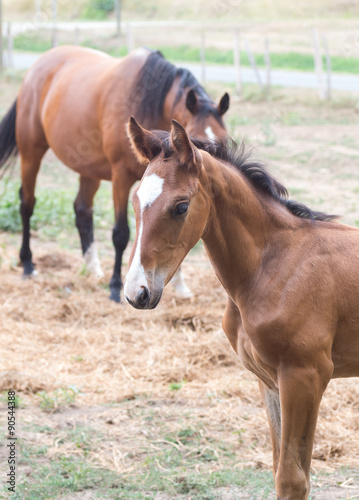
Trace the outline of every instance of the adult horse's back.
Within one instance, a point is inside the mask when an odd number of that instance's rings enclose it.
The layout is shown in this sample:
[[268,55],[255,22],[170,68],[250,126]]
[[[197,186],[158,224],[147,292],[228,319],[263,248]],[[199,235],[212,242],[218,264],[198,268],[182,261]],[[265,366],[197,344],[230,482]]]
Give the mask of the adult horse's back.
[[114,270],[110,284],[112,300],[120,301],[122,254],[128,243],[129,233],[127,218],[127,207],[129,191],[134,182],[142,177],[145,168],[133,158],[125,131],[125,123],[132,113],[144,122],[148,128],[170,129],[171,118],[177,118],[184,123],[189,133],[196,135],[220,136],[227,134],[221,117],[228,108],[229,99],[226,93],[217,107],[189,71],[177,68],[164,59],[161,54],[143,48],[135,50],[123,59],[115,59],[99,51],[79,47],[63,46],[48,51],[34,64],[25,77],[17,99],[0,125],[0,166],[6,163],[9,157],[19,151],[21,158],[21,170],[22,186],[20,191],[23,228],[23,238],[20,256],[24,269],[24,275],[31,275],[34,271],[30,246],[30,220],[35,204],[35,185],[42,158],[49,147],[62,162],[80,175],[80,188],[74,204],[83,253],[89,270],[98,275],[102,273],[94,244],[92,212],[93,200],[101,180],[112,180],[115,215],[113,238],[116,255]]

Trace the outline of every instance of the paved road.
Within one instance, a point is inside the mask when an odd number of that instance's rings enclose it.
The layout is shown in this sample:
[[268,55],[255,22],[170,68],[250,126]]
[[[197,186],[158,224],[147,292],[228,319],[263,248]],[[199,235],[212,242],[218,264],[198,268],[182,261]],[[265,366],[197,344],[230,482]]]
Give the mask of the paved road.
[[[272,85],[287,87],[316,88],[318,87],[317,79],[314,73],[298,71],[280,70],[272,70],[271,77]],[[207,81],[214,81],[226,83],[234,83],[236,78],[234,66],[207,65],[205,75]],[[359,92],[359,75],[336,74],[332,74],[332,79],[331,83],[332,89],[346,91]],[[39,54],[23,53],[14,52],[13,57],[13,67],[20,69],[29,68],[38,58]],[[180,65],[187,68],[201,81],[202,70],[200,64],[184,63]],[[255,73],[249,68],[242,68],[242,81],[249,83],[256,83]],[[263,84],[266,81],[264,71],[259,70]]]

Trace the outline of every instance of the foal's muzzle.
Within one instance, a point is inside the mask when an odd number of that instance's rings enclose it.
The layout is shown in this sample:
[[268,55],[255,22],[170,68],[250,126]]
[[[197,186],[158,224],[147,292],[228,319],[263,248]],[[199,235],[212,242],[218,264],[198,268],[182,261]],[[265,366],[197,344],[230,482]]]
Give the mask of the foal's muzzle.
[[158,304],[162,296],[162,292],[150,295],[148,288],[143,285],[140,290],[135,299],[131,299],[126,295],[125,297],[128,303],[132,306],[137,309],[154,309]]

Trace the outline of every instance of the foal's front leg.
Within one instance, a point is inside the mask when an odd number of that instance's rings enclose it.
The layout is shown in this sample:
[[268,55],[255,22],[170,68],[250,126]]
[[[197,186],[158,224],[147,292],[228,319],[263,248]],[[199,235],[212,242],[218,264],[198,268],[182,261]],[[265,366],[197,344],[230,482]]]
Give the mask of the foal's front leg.
[[279,393],[277,390],[268,388],[266,384],[259,380],[259,386],[263,402],[265,407],[270,429],[271,438],[273,453],[273,469],[274,479],[275,479],[278,467],[280,453],[281,433],[281,411]]
[[313,444],[319,406],[324,391],[332,375],[332,362],[320,353],[311,353],[316,359],[315,365],[297,367],[289,366],[282,366],[279,371],[279,385],[282,421],[281,430],[280,456],[275,481],[277,496],[278,500],[307,500],[310,487],[310,468]]

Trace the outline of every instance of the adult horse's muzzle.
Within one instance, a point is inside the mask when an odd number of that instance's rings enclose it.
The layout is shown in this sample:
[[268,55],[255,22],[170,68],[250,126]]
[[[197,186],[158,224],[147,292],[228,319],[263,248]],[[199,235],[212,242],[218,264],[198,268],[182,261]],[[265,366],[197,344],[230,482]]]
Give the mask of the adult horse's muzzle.
[[137,294],[132,294],[132,297],[126,294],[126,286],[125,289],[125,298],[130,305],[137,309],[155,309],[159,302],[162,296],[162,290],[158,292],[154,292],[150,293],[149,289],[145,286],[143,286],[139,289]]

